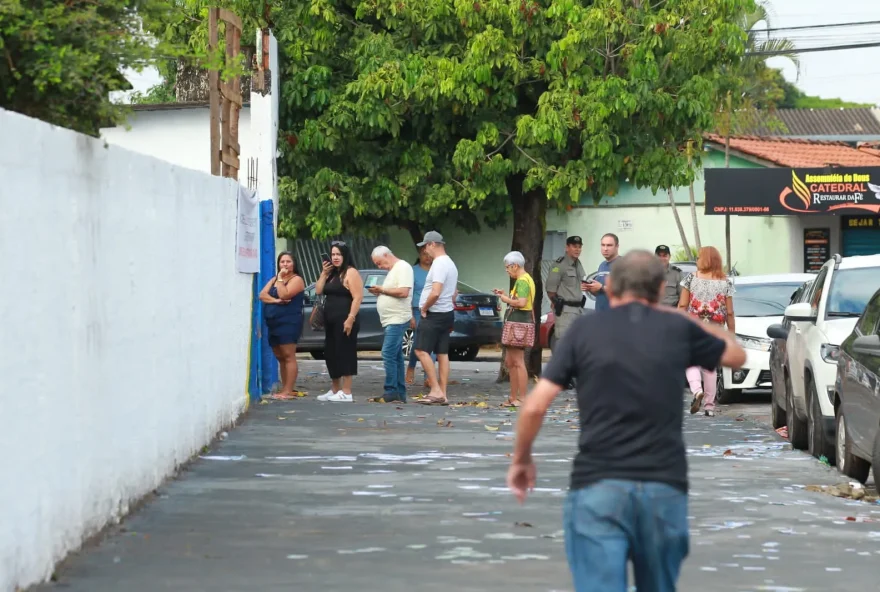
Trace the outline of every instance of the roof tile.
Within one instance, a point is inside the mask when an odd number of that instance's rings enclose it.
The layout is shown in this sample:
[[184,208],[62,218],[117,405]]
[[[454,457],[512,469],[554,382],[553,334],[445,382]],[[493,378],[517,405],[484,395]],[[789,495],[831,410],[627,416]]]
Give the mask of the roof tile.
[[741,124],[737,132],[741,135],[778,136],[880,136],[880,118],[876,109],[866,108],[852,108],[850,109],[780,109],[770,112],[759,113],[754,122]]
[[[842,142],[837,142],[749,136],[734,136],[730,138],[730,148],[783,167],[800,168],[823,168],[827,166],[864,167],[880,167],[880,149],[868,147],[856,148]],[[705,140],[723,146],[725,138],[716,134],[705,134]]]

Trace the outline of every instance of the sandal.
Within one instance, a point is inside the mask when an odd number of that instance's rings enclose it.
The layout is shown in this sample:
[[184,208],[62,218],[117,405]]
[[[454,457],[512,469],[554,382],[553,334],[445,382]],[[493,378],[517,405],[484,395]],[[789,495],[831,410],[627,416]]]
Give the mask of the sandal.
[[500,404],[499,407],[504,408],[509,408],[511,407],[518,408],[521,406],[521,402],[519,400],[513,401],[512,402],[509,398],[508,400]]
[[448,400],[439,399],[435,398],[427,397],[418,401],[421,405],[437,406],[449,406]]

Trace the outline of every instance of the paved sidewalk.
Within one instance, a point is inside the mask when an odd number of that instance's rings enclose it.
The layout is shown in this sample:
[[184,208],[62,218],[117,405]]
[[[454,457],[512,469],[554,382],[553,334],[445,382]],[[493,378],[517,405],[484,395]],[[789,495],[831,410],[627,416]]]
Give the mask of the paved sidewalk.
[[[381,393],[381,363],[366,360],[355,384],[356,404],[318,403],[313,397],[328,389],[321,362],[301,362],[301,386],[310,390],[310,397],[287,403],[254,406],[245,421],[120,526],[57,569],[57,582],[36,589],[91,592],[194,591],[447,591],[571,590],[561,536],[561,507],[576,442],[576,417],[572,395],[562,395],[538,441],[539,488],[523,507],[503,487],[515,413],[493,407],[503,400],[507,385],[493,385],[497,364],[454,364],[451,401],[485,402],[488,406],[436,407],[366,404],[366,397]],[[840,476],[806,455],[794,451],[773,432],[730,411],[712,420],[690,415],[685,422],[690,455],[692,548],[679,589],[686,592],[805,591],[876,590],[880,545],[880,507],[805,491],[805,485],[838,483]]]

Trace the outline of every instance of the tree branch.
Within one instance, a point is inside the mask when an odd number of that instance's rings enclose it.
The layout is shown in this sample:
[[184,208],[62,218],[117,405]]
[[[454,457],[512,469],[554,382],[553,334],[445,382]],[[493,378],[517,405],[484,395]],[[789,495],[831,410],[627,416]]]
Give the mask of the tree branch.
[[507,134],[507,137],[501,145],[490,153],[486,155],[486,159],[488,160],[494,155],[500,152],[509,141],[515,137],[515,134]]

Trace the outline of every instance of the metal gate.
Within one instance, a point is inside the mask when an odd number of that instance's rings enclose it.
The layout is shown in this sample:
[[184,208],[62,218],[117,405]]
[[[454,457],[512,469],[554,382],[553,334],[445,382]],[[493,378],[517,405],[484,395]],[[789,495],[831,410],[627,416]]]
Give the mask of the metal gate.
[[350,248],[355,266],[359,269],[371,269],[375,267],[371,258],[372,251],[376,246],[388,244],[388,236],[384,235],[377,239],[370,239],[362,237],[344,235],[340,237],[325,240],[307,239],[298,239],[294,241],[294,252],[299,272],[307,285],[316,281],[320,274],[322,268],[321,253],[329,254],[332,241],[343,241]]

